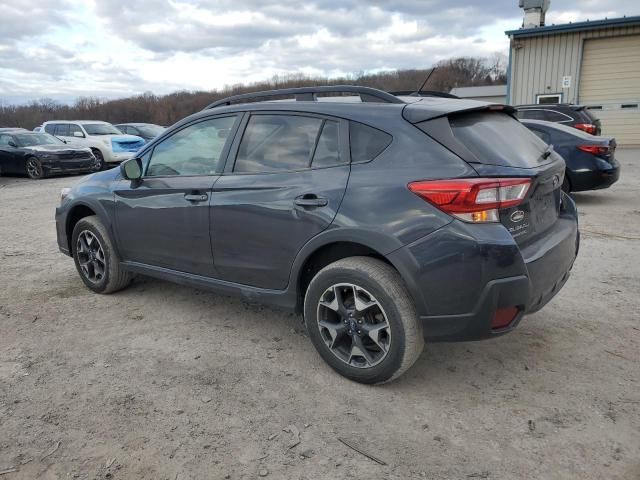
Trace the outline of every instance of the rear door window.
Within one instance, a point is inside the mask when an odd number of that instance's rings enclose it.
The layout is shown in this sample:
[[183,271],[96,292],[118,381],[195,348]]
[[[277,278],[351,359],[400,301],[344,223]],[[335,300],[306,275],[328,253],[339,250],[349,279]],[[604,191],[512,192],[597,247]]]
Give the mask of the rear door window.
[[356,122],[350,122],[350,138],[351,158],[352,162],[366,162],[374,159],[386,149],[392,140],[392,136],[387,133],[372,127]]
[[283,115],[257,114],[251,116],[244,133],[239,148],[234,167],[234,173],[262,173],[298,170],[310,168],[315,146],[323,123],[323,119],[298,115]]
[[485,164],[527,168],[532,168],[552,161],[552,156],[545,161],[542,157],[547,148],[546,144],[526,127],[508,114],[497,112],[473,112],[464,114],[450,116],[449,121],[454,137],[476,156],[480,162]]

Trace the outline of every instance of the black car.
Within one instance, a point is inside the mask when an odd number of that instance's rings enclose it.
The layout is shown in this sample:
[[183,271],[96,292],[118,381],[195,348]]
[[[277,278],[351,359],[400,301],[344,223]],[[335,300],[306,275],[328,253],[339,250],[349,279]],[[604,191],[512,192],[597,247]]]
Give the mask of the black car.
[[560,124],[533,120],[522,120],[523,124],[541,138],[546,143],[553,146],[554,150],[564,158],[566,165],[566,173],[562,188],[567,192],[571,192],[608,188],[620,178],[620,164],[615,158],[616,142],[614,138],[594,136]]
[[134,135],[138,136],[142,138],[147,142],[152,140],[163,132],[164,132],[165,128],[161,126],[153,124],[147,123],[125,123],[121,124],[113,125],[117,128],[122,132],[126,134]]
[[[59,250],[73,258],[83,283],[96,293],[110,293],[128,286],[135,274],[144,274],[302,312],[309,336],[322,358],[339,373],[362,383],[378,383],[394,379],[413,364],[427,341],[485,340],[511,331],[526,314],[539,310],[564,286],[577,254],[579,237],[575,204],[560,188],[566,167],[562,158],[513,117],[513,108],[474,101],[432,97],[398,97],[376,89],[352,86],[332,86],[270,91],[230,97],[178,122],[114,170],[94,174],[70,189],[65,189],[55,215]],[[293,99],[265,102],[275,96]]]
[[563,124],[596,136],[601,135],[601,123],[599,119],[594,116],[592,112],[582,105],[566,104],[537,104],[533,105],[522,105],[514,107],[516,110],[516,114],[519,119],[538,120]]
[[46,133],[39,133],[14,130],[10,131],[0,132],[0,174],[10,173],[15,174],[25,174],[33,179],[37,179],[56,174],[69,173],[81,173],[92,172],[98,170],[96,159],[90,149],[68,145],[59,139]]

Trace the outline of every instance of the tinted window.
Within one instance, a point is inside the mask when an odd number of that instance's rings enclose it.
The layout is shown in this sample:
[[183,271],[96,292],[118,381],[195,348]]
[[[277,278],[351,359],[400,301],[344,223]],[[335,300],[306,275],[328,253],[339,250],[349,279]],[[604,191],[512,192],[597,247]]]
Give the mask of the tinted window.
[[304,169],[310,166],[311,158],[318,134],[323,122],[321,119],[301,116],[287,115],[252,115],[243,136],[239,149],[234,168],[234,172],[253,173]]
[[550,135],[545,132],[532,128],[530,128],[531,131],[542,140],[549,145],[550,141]]
[[340,156],[339,139],[339,123],[335,121],[326,121],[323,126],[315,151],[312,164],[313,168],[329,167],[343,163],[343,161]]
[[54,134],[56,125],[54,124],[48,124],[44,127],[44,131],[50,134]]
[[[496,112],[474,112],[448,117],[455,138],[473,152],[480,162],[487,164],[530,168],[540,165],[542,161],[542,154],[548,146],[522,124],[507,114]],[[552,156],[546,161],[553,161]]]
[[350,140],[351,158],[352,162],[364,162],[372,160],[380,154],[391,143],[392,139],[391,135],[363,124],[355,122],[350,122]]
[[69,124],[69,136],[74,136],[74,133],[77,132],[82,134],[83,137],[84,135],[84,134],[79,126],[74,124]]
[[547,121],[556,122],[561,122],[570,121],[573,119],[569,117],[568,116],[561,113],[550,110],[545,110],[545,118]]
[[519,110],[517,113],[518,118],[526,119],[539,120],[546,120],[545,116],[544,111],[539,109],[534,109],[536,110]]
[[203,121],[185,128],[172,135],[158,144],[153,151],[146,174],[148,176],[204,175],[215,174],[218,170],[222,152],[228,135],[236,119],[235,115]]
[[95,136],[103,135],[122,134],[117,128],[110,124],[104,123],[97,123],[95,124],[84,124],[84,128],[88,135],[97,135]]
[[57,136],[69,136],[69,124],[58,124],[55,126],[55,130],[54,134]]

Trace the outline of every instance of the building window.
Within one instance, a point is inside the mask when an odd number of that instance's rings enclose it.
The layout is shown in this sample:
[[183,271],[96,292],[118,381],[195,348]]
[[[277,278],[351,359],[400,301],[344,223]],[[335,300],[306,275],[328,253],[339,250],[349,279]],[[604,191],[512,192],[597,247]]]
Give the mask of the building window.
[[562,94],[560,93],[558,94],[547,94],[537,95],[536,98],[536,103],[539,104],[558,104],[562,103]]

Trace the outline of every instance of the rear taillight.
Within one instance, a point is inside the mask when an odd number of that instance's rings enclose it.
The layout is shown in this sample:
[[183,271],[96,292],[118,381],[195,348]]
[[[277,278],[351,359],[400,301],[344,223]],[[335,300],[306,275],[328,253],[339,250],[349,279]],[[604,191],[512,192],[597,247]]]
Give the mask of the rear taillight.
[[524,200],[532,180],[525,178],[471,178],[467,179],[437,180],[412,182],[408,186],[409,190],[443,211],[461,220],[474,223],[499,222],[499,209],[516,206]]
[[596,134],[597,129],[596,125],[588,123],[579,123],[574,125],[574,128],[581,130],[592,135]]
[[497,309],[492,320],[491,325],[492,329],[499,329],[504,328],[510,325],[519,313],[519,309],[516,307],[506,307]]
[[606,156],[610,154],[609,146],[604,145],[580,145],[576,147],[582,151],[595,155],[600,156]]

